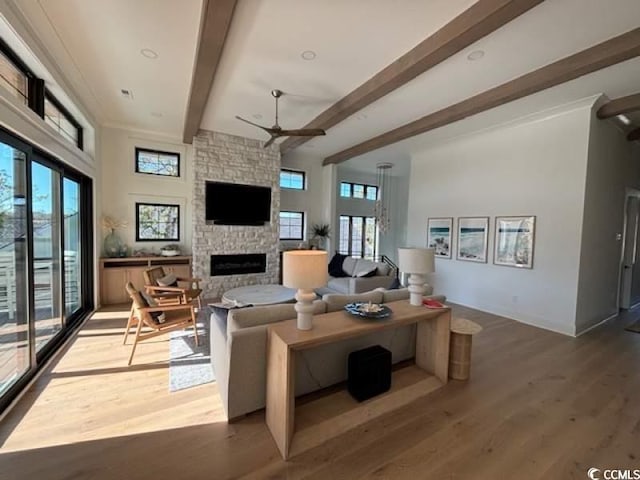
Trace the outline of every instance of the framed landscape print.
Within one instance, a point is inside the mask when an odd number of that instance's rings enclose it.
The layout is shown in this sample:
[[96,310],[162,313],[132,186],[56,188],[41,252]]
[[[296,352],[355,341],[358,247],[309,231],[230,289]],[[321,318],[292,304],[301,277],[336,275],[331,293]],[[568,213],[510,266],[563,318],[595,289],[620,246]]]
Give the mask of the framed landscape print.
[[456,259],[461,260],[483,263],[487,263],[488,243],[489,217],[458,217],[458,224],[457,247],[457,254]]
[[427,235],[427,247],[435,249],[435,258],[451,258],[451,246],[452,236],[453,218],[450,217],[446,218],[428,218]]
[[515,216],[511,217],[496,217],[495,239],[494,252],[494,264],[531,269],[533,266],[534,244],[535,236],[535,216]]

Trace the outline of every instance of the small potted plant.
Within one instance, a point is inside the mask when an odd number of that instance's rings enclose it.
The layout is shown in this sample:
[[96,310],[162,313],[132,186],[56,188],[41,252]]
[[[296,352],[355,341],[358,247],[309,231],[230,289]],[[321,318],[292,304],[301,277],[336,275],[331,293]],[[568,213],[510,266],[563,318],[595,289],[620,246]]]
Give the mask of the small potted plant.
[[176,256],[180,255],[180,246],[177,244],[168,244],[161,248],[161,255],[164,256]]
[[311,228],[312,240],[319,249],[324,249],[326,244],[326,240],[330,237],[330,224],[313,224]]

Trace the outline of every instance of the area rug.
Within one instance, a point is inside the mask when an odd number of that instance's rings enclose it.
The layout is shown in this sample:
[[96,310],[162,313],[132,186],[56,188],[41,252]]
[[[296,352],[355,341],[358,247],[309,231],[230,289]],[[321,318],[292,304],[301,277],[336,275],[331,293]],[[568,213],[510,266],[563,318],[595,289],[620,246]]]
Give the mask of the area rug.
[[637,333],[640,333],[640,320],[639,320],[635,322],[626,327],[625,330]]
[[173,392],[215,381],[215,377],[211,364],[211,356],[209,340],[208,322],[203,318],[197,322],[199,345],[195,345],[194,333],[192,328],[171,332],[170,346],[169,390]]

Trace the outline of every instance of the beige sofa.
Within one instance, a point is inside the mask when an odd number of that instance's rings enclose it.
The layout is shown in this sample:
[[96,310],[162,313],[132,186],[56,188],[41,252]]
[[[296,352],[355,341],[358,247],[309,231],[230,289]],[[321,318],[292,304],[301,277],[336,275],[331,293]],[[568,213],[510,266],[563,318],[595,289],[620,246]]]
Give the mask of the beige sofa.
[[[211,360],[221,398],[228,418],[232,419],[265,407],[267,325],[274,322],[296,318],[294,304],[279,304],[230,310],[213,309],[210,318],[210,336],[212,352]],[[346,380],[347,376],[347,357],[350,352],[372,345],[379,344],[391,351],[393,364],[411,358],[415,355],[415,326],[407,326],[334,343],[302,352],[296,366],[296,396],[312,392]],[[340,310],[348,303],[358,301],[371,301],[377,303],[385,303],[409,298],[408,289],[380,290],[354,295],[326,294],[322,299],[314,302],[315,314],[320,314]],[[444,296],[429,297],[445,301]]]
[[[323,294],[328,293],[354,294],[368,292],[378,288],[388,289],[392,284],[396,277],[396,272],[387,264],[383,262],[374,262],[370,260],[360,258],[346,257],[342,264],[342,269],[347,276],[345,277],[335,277],[329,276],[327,287],[318,290],[317,293]],[[368,277],[358,277],[359,272],[371,271],[372,267],[376,269],[375,275]]]

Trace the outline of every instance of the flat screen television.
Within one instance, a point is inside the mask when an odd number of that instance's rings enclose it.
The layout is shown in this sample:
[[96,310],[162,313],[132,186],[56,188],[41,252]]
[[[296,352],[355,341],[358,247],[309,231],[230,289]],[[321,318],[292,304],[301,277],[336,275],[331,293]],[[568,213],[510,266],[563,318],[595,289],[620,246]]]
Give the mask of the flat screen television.
[[218,182],[206,182],[206,221],[221,225],[242,225],[259,226],[271,220],[271,188],[260,186]]

